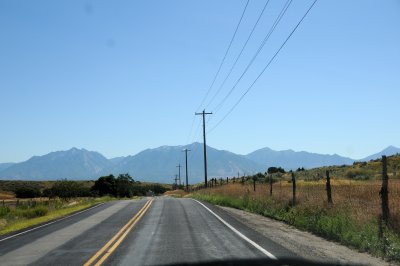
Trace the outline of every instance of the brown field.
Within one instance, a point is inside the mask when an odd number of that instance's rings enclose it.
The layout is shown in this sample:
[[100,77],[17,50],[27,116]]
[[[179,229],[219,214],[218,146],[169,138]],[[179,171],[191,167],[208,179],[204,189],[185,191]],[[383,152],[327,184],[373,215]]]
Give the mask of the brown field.
[[[381,202],[379,194],[381,186],[381,181],[376,180],[368,181],[356,181],[332,178],[331,181],[333,204],[332,208],[340,210],[349,210],[348,214],[361,225],[372,219],[378,218],[381,213]],[[253,185],[248,184],[232,183],[220,186],[210,189],[208,193],[222,195],[237,198],[247,195],[252,199],[256,199],[262,201],[272,200],[275,204],[282,205],[286,205],[292,200],[292,184],[287,181],[278,181],[273,184],[273,194],[270,198],[269,191],[269,184],[256,184],[256,192],[253,191]],[[297,207],[302,207],[320,209],[327,208],[327,197],[325,187],[325,181],[309,181],[297,180],[296,199]],[[400,232],[400,180],[389,180],[389,203],[391,224]]]
[[6,200],[15,199],[15,194],[11,192],[8,192],[0,191],[0,200]]
[[181,189],[177,190],[173,190],[167,191],[163,194],[166,195],[174,197],[183,197],[187,195],[188,193],[183,190],[179,190]]

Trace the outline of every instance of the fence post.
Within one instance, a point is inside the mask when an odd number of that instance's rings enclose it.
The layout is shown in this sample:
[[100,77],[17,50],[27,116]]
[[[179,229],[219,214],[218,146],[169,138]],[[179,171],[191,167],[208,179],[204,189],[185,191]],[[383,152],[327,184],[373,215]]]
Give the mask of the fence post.
[[226,179],[226,182],[228,185],[229,181],[228,176]]
[[327,196],[328,204],[333,204],[331,192],[331,188],[330,179],[329,170],[326,170],[326,186]]
[[[389,213],[388,192],[388,185],[387,164],[387,160],[386,156],[382,156],[382,186],[380,192],[382,212],[381,216],[382,224],[387,225],[389,218],[390,213]],[[381,235],[382,227],[381,225],[380,230],[380,237]]]
[[272,175],[271,173],[269,177],[270,192],[270,196],[272,196],[272,186],[273,182]]
[[293,208],[296,204],[296,181],[294,173],[293,174],[293,171],[291,175],[292,179],[293,193],[292,204]]
[[255,193],[256,189],[256,177],[253,177],[253,190]]
[[244,176],[242,176],[242,181],[241,182],[243,186],[244,184]]

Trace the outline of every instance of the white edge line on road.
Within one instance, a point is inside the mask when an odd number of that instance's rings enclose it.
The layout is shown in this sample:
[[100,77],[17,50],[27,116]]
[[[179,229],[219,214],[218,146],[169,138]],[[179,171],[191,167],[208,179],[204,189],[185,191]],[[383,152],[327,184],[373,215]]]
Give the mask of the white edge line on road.
[[0,242],[13,238],[20,235],[25,234],[27,233],[43,227],[50,225],[63,220],[74,216],[90,210],[98,207],[106,203],[101,203],[97,205],[89,208],[64,217],[41,225],[30,229],[16,234],[10,236],[2,239],[0,239]]
[[195,201],[201,205],[212,214],[225,225],[243,239],[252,245],[260,251],[271,259],[277,260],[277,259],[273,254],[269,252],[259,245],[244,235],[231,225],[220,217],[220,216],[215,213],[210,209],[202,203],[197,200],[193,199]]

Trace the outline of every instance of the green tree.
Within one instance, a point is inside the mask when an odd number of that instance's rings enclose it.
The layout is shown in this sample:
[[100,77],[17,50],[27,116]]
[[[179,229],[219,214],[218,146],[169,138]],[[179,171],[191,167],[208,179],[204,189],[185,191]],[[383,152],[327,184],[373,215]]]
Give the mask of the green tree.
[[267,171],[268,174],[281,173],[285,173],[285,170],[283,168],[279,167],[269,167]]
[[40,188],[35,186],[28,186],[26,187],[20,187],[15,190],[16,197],[19,198],[33,198],[41,196]]
[[89,190],[84,188],[82,184],[78,182],[74,181],[70,181],[66,179],[64,179],[59,181],[55,182],[50,191],[51,197],[58,197],[64,200],[69,200],[72,198],[85,196],[89,196]]
[[121,174],[117,177],[116,182],[116,195],[119,197],[132,197],[133,195],[134,185],[134,181],[132,177],[127,173],[125,174]]
[[117,192],[116,191],[116,182],[117,182],[114,176],[113,175],[109,175],[107,176],[103,176],[101,177],[97,180],[92,188],[92,191],[96,192],[97,194],[101,196],[108,195],[116,196]]

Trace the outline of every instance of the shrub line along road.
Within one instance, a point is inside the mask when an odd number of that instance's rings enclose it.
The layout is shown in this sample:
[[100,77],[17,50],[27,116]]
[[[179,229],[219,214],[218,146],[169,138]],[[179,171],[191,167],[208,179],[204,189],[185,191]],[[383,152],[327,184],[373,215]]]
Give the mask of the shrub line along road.
[[102,265],[155,265],[188,262],[199,262],[203,261],[254,258],[296,258],[295,254],[256,232],[229,215],[223,210],[210,204],[198,202],[191,199],[178,199],[167,197],[158,197],[138,200],[113,201],[38,228],[8,239],[0,240],[0,260],[3,265]]

